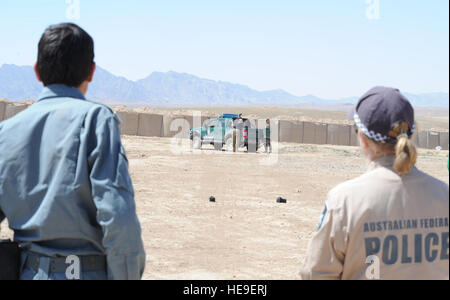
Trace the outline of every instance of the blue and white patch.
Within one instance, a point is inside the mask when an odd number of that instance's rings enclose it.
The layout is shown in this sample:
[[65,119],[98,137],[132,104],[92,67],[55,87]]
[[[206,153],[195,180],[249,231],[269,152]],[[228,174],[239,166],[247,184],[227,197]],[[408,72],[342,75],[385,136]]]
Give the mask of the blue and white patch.
[[[357,127],[368,137],[373,140],[377,142],[380,142],[384,144],[388,143],[395,144],[397,141],[397,139],[369,130],[364,124],[357,113],[355,113],[354,116],[354,120]],[[411,130],[407,133],[409,139],[414,133],[416,129],[416,125],[414,124],[413,123]]]
[[320,230],[321,229],[327,213],[328,211],[326,204],[324,208],[324,209],[320,217],[319,223],[317,229],[318,230]]

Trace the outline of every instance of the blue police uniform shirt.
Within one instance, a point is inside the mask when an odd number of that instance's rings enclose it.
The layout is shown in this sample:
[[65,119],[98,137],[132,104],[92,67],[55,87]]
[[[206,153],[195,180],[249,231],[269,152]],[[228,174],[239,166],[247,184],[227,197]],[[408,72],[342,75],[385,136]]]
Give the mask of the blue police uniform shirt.
[[24,250],[46,256],[93,255],[106,255],[108,269],[107,274],[109,279],[140,279],[145,268],[145,253],[141,237],[141,228],[137,217],[132,184],[128,169],[128,162],[121,142],[118,118],[113,111],[103,105],[87,101],[81,92],[76,89],[63,85],[51,85],[45,87],[37,102],[24,111],[10,119],[0,123],[0,223],[6,216],[10,227],[14,232],[14,239],[21,244]]

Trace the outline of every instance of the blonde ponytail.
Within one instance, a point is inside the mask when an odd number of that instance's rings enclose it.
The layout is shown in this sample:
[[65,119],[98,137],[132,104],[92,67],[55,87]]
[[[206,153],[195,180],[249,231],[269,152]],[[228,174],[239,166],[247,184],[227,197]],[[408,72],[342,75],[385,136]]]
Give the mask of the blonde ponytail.
[[390,132],[396,134],[397,142],[395,146],[395,150],[396,158],[394,164],[394,168],[400,176],[404,176],[410,172],[416,164],[418,155],[416,148],[410,139],[407,133],[409,129],[407,123],[401,123]]
[[396,158],[394,164],[394,168],[401,177],[409,173],[415,165],[417,161],[417,151],[415,147],[409,138],[402,136],[398,141],[395,148]]
[[409,131],[409,127],[407,123],[401,123],[394,127],[389,133],[390,137],[397,140],[396,144],[385,143],[377,142],[368,138],[371,153],[376,157],[389,154],[395,154],[396,157],[394,163],[393,167],[396,172],[401,176],[408,174],[413,168],[417,162],[418,154],[417,150],[412,141],[409,137],[407,133]]

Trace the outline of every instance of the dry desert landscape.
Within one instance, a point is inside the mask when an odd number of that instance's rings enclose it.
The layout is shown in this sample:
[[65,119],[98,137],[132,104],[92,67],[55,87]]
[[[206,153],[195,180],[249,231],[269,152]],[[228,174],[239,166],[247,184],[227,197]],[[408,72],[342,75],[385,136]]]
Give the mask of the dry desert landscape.
[[[124,136],[123,141],[126,148],[135,189],[138,214],[141,222],[147,257],[145,279],[297,279],[297,273],[305,253],[308,242],[313,235],[328,191],[336,185],[363,173],[368,165],[357,148],[323,145],[280,144],[271,164],[267,164],[268,155],[263,153],[249,154],[242,151],[238,153],[217,152],[210,148],[193,152],[187,147],[174,151],[172,139]],[[446,166],[448,151],[420,150],[419,167],[449,184],[449,174]],[[5,221],[2,225],[0,237],[12,237]],[[287,199],[287,204],[277,204],[276,199],[280,196]],[[216,203],[209,202],[209,196],[216,196]]]

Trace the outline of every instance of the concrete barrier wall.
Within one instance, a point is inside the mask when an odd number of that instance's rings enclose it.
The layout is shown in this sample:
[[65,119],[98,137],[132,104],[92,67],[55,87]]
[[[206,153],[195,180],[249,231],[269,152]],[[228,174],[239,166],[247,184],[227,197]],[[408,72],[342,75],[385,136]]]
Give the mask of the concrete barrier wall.
[[447,132],[434,132],[420,131],[414,139],[415,144],[418,148],[429,149],[436,149],[439,145],[444,150],[449,150],[449,133]]
[[354,146],[355,147],[359,146],[359,138],[354,128],[352,126],[351,130],[350,141],[350,146]]
[[441,146],[443,150],[449,150],[449,133],[447,132],[441,132],[440,135],[440,146]]
[[427,149],[428,147],[428,132],[427,132],[422,131],[418,133],[418,147],[421,148]]
[[0,122],[4,120],[5,118],[6,106],[8,105],[4,102],[0,102]]
[[279,138],[280,142],[295,143],[302,143],[303,141],[303,122],[297,123],[286,121],[279,121]]
[[418,133],[414,133],[413,138],[413,144],[417,147],[419,147],[419,137]]
[[194,124],[193,125],[194,121],[194,117],[191,115],[192,116],[187,115],[183,115],[185,116],[180,117],[186,120],[187,121],[188,121],[190,127],[193,128]]
[[210,117],[202,116],[201,119],[201,127],[203,127],[205,125],[206,121],[210,120],[212,118]]
[[351,127],[352,126],[346,125],[328,124],[327,140],[327,144],[334,145],[342,145],[347,146],[351,145],[351,135],[350,131]]
[[[182,124],[187,124],[183,122],[179,122],[173,123],[174,121],[179,119],[184,120],[186,120],[189,125],[189,128],[183,128],[182,137],[184,138],[188,138],[190,129],[194,127],[202,127],[205,123],[206,121],[210,119],[210,118],[205,116],[201,116],[200,123],[198,124],[193,124],[194,120],[193,116],[168,116],[164,115],[163,118],[163,122],[161,136],[164,137],[173,137],[182,131]],[[175,125],[172,125],[179,128],[175,131],[170,131],[172,123]]]
[[189,134],[190,130],[194,126],[193,121],[193,117],[191,116],[173,116],[166,119],[164,126],[164,134],[168,136],[169,137],[173,137],[175,136],[180,137],[184,139],[189,138]]
[[6,107],[4,117],[5,120],[10,118],[23,111],[28,108],[28,105],[19,105],[7,104]]
[[327,144],[328,126],[328,124],[321,124],[317,123],[319,124],[315,124],[316,128],[316,133],[315,144],[322,145]]
[[161,137],[161,133],[163,121],[163,116],[161,115],[149,114],[139,113],[138,134],[139,136],[154,137]]
[[340,125],[336,124],[329,124],[328,128],[327,137],[327,144],[334,145],[341,145],[340,140],[339,142],[339,137]]
[[306,122],[304,122],[303,125],[304,128],[303,133],[303,143],[306,144],[315,144],[316,138],[316,128],[314,123]]
[[[296,122],[279,120],[278,125],[279,142],[292,143],[317,144],[319,145],[326,144],[348,146],[359,146],[358,138],[351,125],[326,124],[307,122]],[[150,114],[127,112],[117,112],[122,121],[121,128],[123,134],[156,137],[173,137],[176,135],[183,138],[189,138],[189,130],[195,126],[199,127],[203,126],[205,121],[211,118],[202,116],[200,124],[194,124],[193,116],[166,116]],[[418,148],[433,149],[439,146],[444,150],[449,150],[449,132],[431,132],[421,131],[414,135],[413,139],[414,143]],[[0,102],[0,122],[3,118],[9,118],[29,107],[26,105],[16,106]],[[258,125],[258,120],[250,120],[254,122],[253,126]],[[178,119],[177,123],[173,122]]]
[[[183,116],[182,118],[187,121],[189,125],[188,127],[184,126],[182,127],[180,132],[181,134],[181,138],[186,139],[190,138],[189,137],[189,135],[190,129],[194,128],[194,118],[191,114],[191,116]],[[200,124],[196,124],[197,127]]]
[[121,132],[122,134],[127,135],[138,135],[139,119],[139,115],[138,113],[130,112],[117,112],[117,116],[118,115],[122,122],[120,126]]
[[303,143],[306,144],[317,144],[322,145],[327,143],[327,137],[328,133],[327,124],[314,123],[308,122],[304,122],[303,125],[304,128],[303,133]]
[[440,147],[440,143],[439,139],[440,137],[439,133],[433,132],[428,132],[428,149],[436,149],[439,145]]
[[165,115],[163,117],[162,134],[161,136],[164,137],[171,137],[175,136],[176,132],[171,132],[170,129],[171,124],[174,119],[174,117]]

